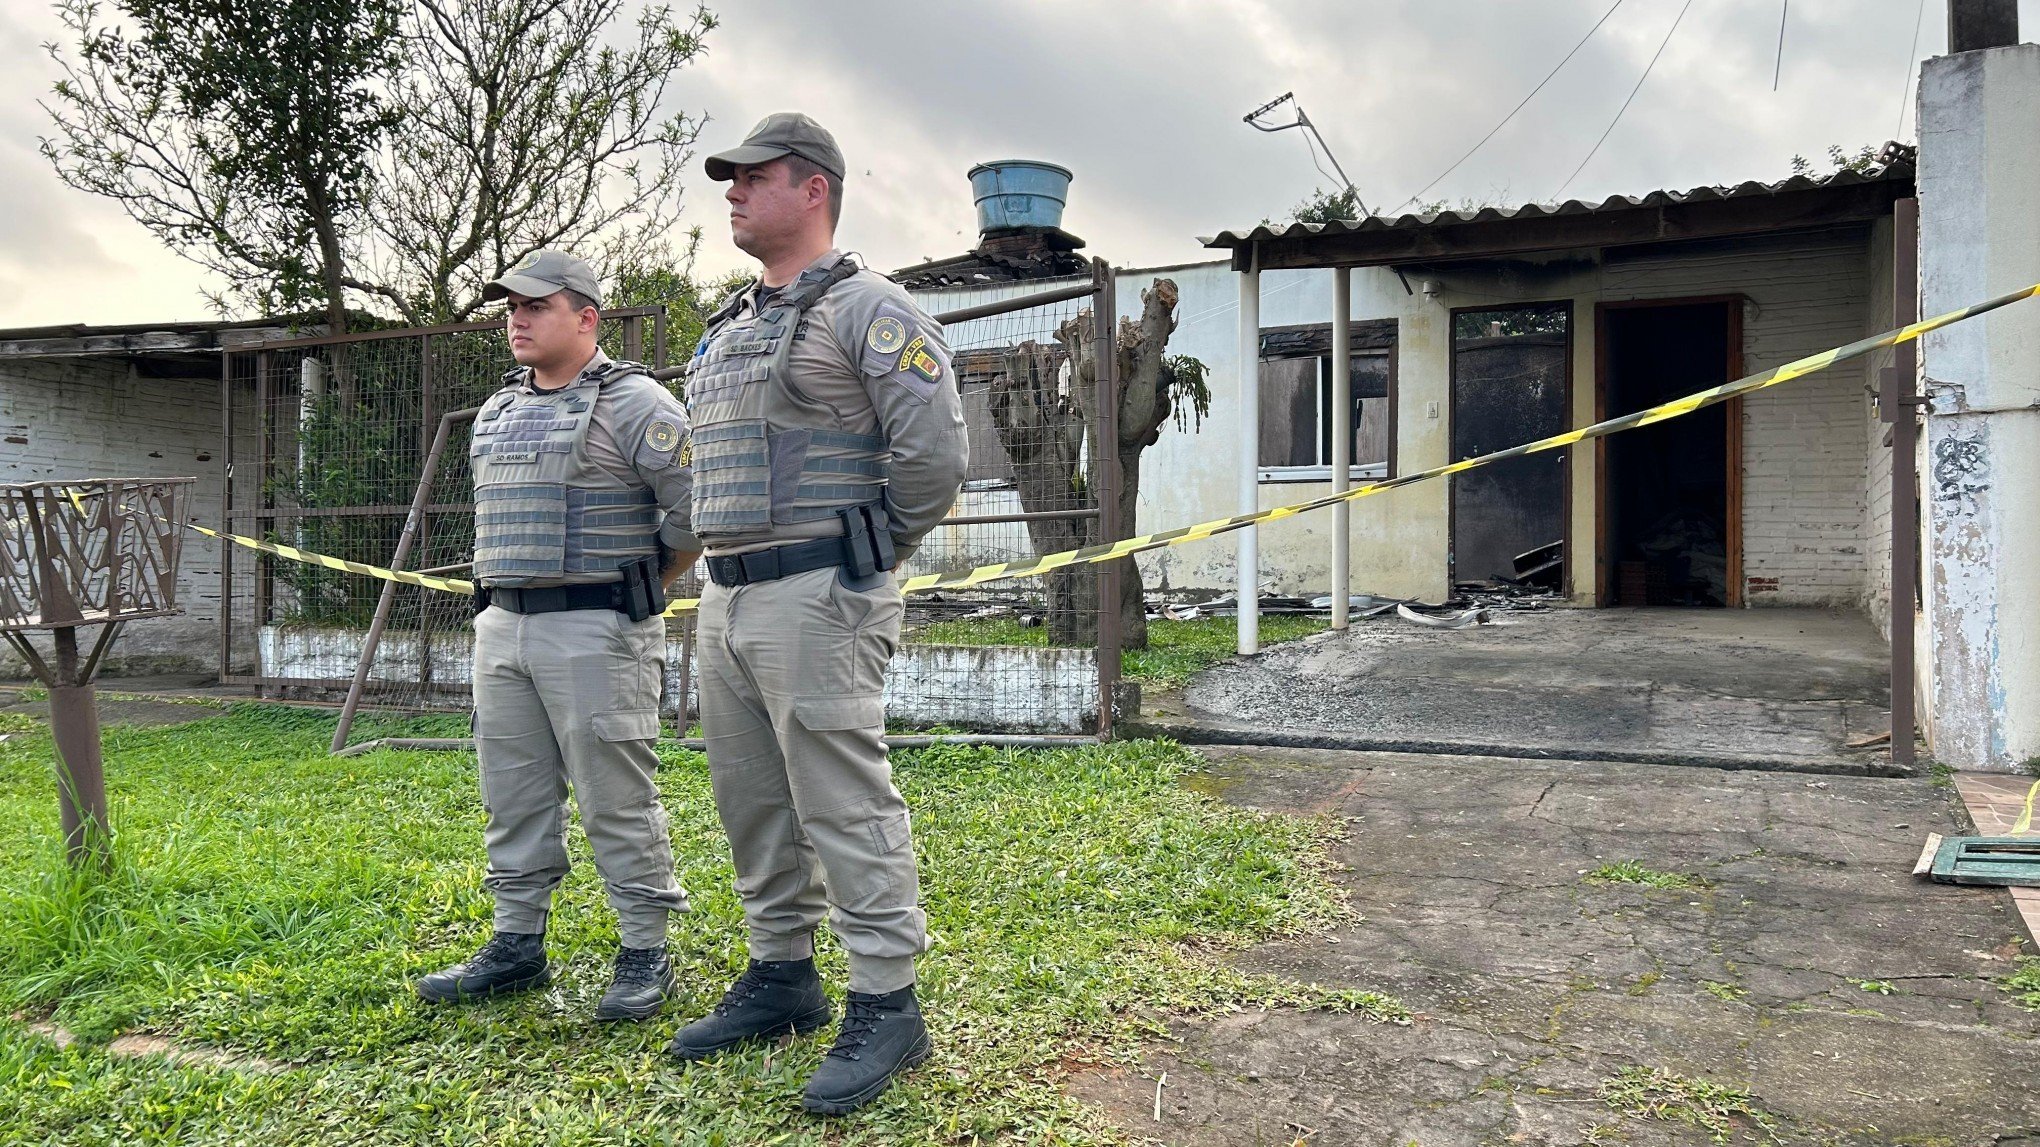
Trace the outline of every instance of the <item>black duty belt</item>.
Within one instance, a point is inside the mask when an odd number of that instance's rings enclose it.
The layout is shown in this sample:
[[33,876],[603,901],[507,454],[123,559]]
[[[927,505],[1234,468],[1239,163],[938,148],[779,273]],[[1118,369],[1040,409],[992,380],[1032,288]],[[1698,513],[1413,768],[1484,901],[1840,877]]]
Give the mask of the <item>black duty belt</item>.
[[718,586],[730,587],[775,580],[818,569],[839,567],[846,564],[845,538],[831,537],[732,555],[706,557],[710,580]]
[[577,610],[610,609],[622,611],[626,608],[623,585],[618,583],[521,588],[485,588],[486,603],[519,614],[538,614]]

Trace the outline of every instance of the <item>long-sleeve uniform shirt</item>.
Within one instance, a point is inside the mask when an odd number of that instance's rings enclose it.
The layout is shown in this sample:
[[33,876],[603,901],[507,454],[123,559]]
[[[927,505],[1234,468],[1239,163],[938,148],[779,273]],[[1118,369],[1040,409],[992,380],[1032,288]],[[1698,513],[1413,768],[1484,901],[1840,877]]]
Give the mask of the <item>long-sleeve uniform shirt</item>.
[[[891,454],[890,475],[883,499],[891,533],[901,561],[950,512],[969,462],[961,402],[941,327],[917,307],[904,289],[882,275],[862,269],[826,292],[803,316],[795,332],[786,379],[796,398],[832,410],[846,432],[884,436]],[[776,524],[768,538],[719,541],[712,534],[704,539],[710,554],[729,554],[842,533],[839,521],[829,520]],[[761,287],[747,293],[731,316],[737,321],[755,314],[771,294]],[[842,253],[832,250],[809,266],[832,266]],[[892,337],[894,322],[904,329],[905,339]],[[873,338],[874,328],[888,332],[885,338]],[[915,355],[902,354],[902,347],[918,349]]]

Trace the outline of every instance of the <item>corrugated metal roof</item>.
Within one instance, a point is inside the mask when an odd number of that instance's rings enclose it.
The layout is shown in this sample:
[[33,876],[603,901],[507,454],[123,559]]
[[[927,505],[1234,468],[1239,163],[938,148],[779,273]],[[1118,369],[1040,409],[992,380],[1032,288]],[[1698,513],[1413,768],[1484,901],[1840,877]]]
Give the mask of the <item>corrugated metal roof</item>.
[[1612,196],[1595,204],[1575,199],[1554,205],[1533,202],[1512,208],[1484,207],[1477,210],[1379,216],[1321,223],[1264,224],[1246,232],[1226,231],[1201,240],[1207,248],[1234,248],[1257,242],[1303,239],[1316,236],[1418,229],[1500,221],[1602,214],[1724,200],[1763,197],[1913,178],[1916,148],[1891,142],[1881,150],[1877,162],[1863,172],[1845,169],[1823,177],[1796,176],[1773,183],[1751,181],[1731,186],[1704,186],[1684,191],[1660,190],[1641,196]]

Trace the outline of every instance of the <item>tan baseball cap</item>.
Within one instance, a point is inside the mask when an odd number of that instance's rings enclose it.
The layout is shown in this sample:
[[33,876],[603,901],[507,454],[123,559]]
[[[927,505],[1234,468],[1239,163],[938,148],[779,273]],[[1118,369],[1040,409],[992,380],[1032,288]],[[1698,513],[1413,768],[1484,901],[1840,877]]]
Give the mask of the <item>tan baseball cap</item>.
[[705,161],[705,171],[715,181],[733,180],[736,166],[761,164],[789,155],[797,155],[817,165],[840,180],[846,175],[844,158],[832,134],[807,115],[795,112],[782,112],[769,115],[754,127],[741,146],[709,156]]
[[544,297],[569,288],[601,305],[601,288],[594,270],[586,261],[561,251],[542,249],[531,254],[510,271],[484,285],[481,294],[485,301],[500,300],[513,293],[531,298]]

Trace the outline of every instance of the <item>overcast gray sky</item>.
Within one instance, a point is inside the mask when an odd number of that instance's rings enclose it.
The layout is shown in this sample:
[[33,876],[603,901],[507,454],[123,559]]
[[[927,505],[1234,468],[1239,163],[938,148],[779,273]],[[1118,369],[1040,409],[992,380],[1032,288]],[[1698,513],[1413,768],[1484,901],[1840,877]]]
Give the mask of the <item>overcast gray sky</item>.
[[[1047,158],[1076,172],[1065,225],[1118,265],[1153,265],[1206,258],[1194,237],[1277,217],[1326,179],[1314,169],[1301,132],[1259,134],[1240,122],[1247,110],[1292,89],[1374,209],[1413,195],[1497,123],[1584,34],[1615,0],[1041,0],[971,3],[904,0],[723,0],[707,58],[671,86],[675,106],[709,113],[703,152],[731,145],[771,110],[806,109],[837,133],[851,167],[842,241],[881,270],[966,250],[976,230],[965,171],[981,159]],[[1694,0],[1639,95],[1565,196],[1584,198],[1788,175],[1790,156],[1915,136],[1907,83],[1915,59],[1938,53],[1945,43],[1945,0],[1800,0],[1790,3],[1780,86],[1771,91],[1781,0]],[[47,4],[0,0],[0,328],[58,322],[120,323],[208,317],[198,270],[168,253],[110,203],[64,188],[34,149],[54,68],[37,47],[60,30]],[[1517,119],[1425,197],[1517,203],[1552,198],[1604,131],[1663,40],[1686,0],[1627,0]],[[686,191],[685,216],[708,230],[703,263],[712,271],[744,265],[729,239],[718,186],[697,175]],[[2024,38],[2040,37],[2040,0],[2021,0]]]

